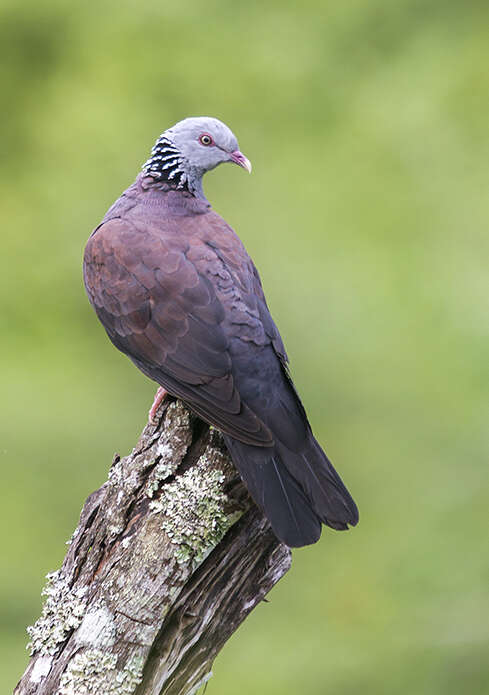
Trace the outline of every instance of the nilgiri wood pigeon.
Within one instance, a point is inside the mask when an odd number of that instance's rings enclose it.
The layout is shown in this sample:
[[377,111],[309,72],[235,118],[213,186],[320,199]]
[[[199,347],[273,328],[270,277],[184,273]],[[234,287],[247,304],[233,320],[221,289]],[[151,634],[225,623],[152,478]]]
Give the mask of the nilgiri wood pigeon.
[[115,202],[90,237],[84,253],[84,279],[88,296],[111,341],[160,387],[153,411],[165,391],[185,402],[197,415],[220,430],[238,471],[257,505],[263,510],[278,538],[292,548],[317,542],[322,523],[340,531],[358,523],[358,512],[354,501],[314,437],[303,406],[291,380],[285,348],[268,309],[258,272],[236,233],[211,207],[203,192],[202,175],[224,162],[233,162],[251,172],[251,163],[239,150],[237,139],[226,125],[213,117],[187,118],[162,133],[136,181]]

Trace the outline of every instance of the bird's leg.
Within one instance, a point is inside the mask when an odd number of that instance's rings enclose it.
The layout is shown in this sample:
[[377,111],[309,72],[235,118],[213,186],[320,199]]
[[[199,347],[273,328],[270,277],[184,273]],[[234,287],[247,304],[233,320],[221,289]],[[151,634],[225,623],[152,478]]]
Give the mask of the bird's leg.
[[154,399],[153,404],[149,412],[149,423],[156,423],[156,413],[159,407],[167,395],[167,391],[163,387],[159,387],[155,395]]

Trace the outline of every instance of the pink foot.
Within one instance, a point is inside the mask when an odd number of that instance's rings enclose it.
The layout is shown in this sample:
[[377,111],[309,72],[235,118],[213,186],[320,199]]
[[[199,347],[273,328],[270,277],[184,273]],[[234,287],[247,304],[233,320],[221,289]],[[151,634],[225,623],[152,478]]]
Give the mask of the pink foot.
[[157,420],[156,413],[161,404],[164,400],[167,394],[167,392],[163,387],[159,387],[155,395],[154,399],[153,404],[149,412],[149,422],[154,424]]

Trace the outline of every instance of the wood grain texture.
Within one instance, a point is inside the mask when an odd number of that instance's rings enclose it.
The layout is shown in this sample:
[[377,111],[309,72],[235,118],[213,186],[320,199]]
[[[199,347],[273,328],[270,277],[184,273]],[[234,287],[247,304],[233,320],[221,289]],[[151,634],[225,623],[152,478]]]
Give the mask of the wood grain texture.
[[220,434],[191,414],[179,401],[166,401],[159,411],[159,424],[146,426],[132,454],[122,459],[115,457],[107,482],[87,499],[61,569],[49,576],[42,615],[30,631],[32,657],[24,674],[13,694],[17,695],[129,695],[190,695],[210,678],[213,659],[229,637],[290,566],[290,550],[276,539],[263,515],[253,503],[231,463]]

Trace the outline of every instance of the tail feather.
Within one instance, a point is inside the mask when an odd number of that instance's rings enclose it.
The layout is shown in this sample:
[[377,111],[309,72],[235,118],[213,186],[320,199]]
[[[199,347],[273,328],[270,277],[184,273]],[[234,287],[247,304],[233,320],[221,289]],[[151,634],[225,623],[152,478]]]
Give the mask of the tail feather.
[[231,456],[253,499],[265,514],[278,538],[290,547],[298,547],[314,543],[319,539],[321,532],[321,522],[300,485],[294,479],[272,449],[263,447],[255,447],[245,444],[225,435],[225,440]]
[[268,518],[277,537],[291,547],[298,547],[316,542],[321,534],[321,522],[336,530],[344,530],[358,522],[358,510],[352,498],[332,465],[310,432],[302,452],[292,452],[277,440],[274,448],[247,445],[225,435],[225,441],[234,462],[252,497]]
[[332,528],[339,530],[345,530],[350,525],[357,525],[359,517],[357,506],[335,469],[311,433],[307,447],[300,457],[286,455],[281,458],[291,474],[303,487],[321,521]]

